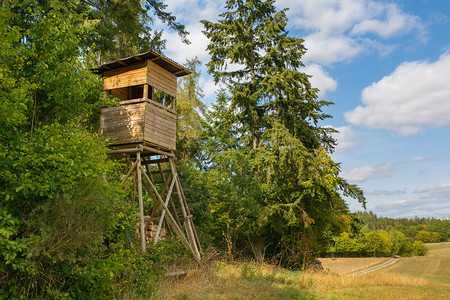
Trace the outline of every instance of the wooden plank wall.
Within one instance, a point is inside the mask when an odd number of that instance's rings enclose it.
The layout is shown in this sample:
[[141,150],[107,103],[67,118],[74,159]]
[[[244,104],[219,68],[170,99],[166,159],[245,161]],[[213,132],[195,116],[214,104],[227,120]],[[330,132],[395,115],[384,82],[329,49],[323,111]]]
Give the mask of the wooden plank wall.
[[171,150],[176,150],[176,114],[147,102],[145,104],[145,125],[144,140],[148,142],[165,148]]
[[134,143],[143,142],[144,136],[145,103],[136,103],[134,104],[126,105],[115,107],[102,108],[100,120],[100,135],[110,139],[109,145],[116,145]]
[[102,108],[100,123],[100,135],[106,138],[110,139],[109,146],[147,142],[168,150],[176,150],[176,114],[166,109],[157,106],[148,102],[143,102],[115,107]]
[[176,97],[177,91],[177,77],[173,74],[159,66],[153,62],[147,60],[148,66],[147,83],[151,86],[173,97]]
[[103,90],[108,90],[138,85],[142,85],[146,83],[147,70],[145,66],[145,62],[141,62],[132,65],[116,69],[109,71],[104,72]]

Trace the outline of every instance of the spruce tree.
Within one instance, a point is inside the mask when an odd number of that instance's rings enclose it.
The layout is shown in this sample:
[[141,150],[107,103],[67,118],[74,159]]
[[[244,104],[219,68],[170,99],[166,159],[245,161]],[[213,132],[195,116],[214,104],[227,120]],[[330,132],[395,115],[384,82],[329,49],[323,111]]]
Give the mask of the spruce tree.
[[[341,195],[352,197],[366,205],[362,190],[339,177],[339,164],[334,163],[329,156],[334,144],[329,129],[321,127],[319,122],[331,116],[322,113],[322,108],[333,103],[318,99],[318,90],[311,86],[308,75],[303,72],[301,59],[306,51],[302,39],[291,37],[286,29],[287,22],[286,9],[277,11],[272,0],[227,0],[224,12],[216,23],[204,21],[205,35],[211,40],[207,48],[212,59],[207,66],[215,81],[227,85],[230,101],[214,107],[210,113],[215,124],[227,124],[214,132],[227,135],[229,127],[239,130],[231,136],[240,138],[236,145],[220,145],[222,141],[232,141],[212,137],[214,149],[209,149],[215,169],[223,175],[219,181],[233,186],[224,190],[235,194],[241,191],[245,201],[234,201],[219,188],[214,198],[218,207],[227,207],[226,213],[216,216],[218,229],[235,220],[242,220],[238,227],[233,228],[234,246],[240,253],[252,252],[255,259],[262,260],[266,257],[277,260],[286,266],[299,267],[314,255],[314,251],[322,251],[342,229],[341,216],[349,215],[348,207]],[[245,187],[252,187],[249,192],[241,187],[241,181],[246,181]]]
[[238,114],[241,121],[243,134],[251,144],[252,149],[257,149],[263,131],[274,125],[273,121],[281,122],[295,137],[301,138],[302,142],[310,149],[318,149],[321,145],[329,149],[333,147],[333,141],[329,135],[329,129],[319,127],[318,122],[330,116],[322,113],[322,107],[331,104],[331,102],[318,100],[317,94],[318,90],[312,87],[309,81],[309,76],[300,71],[304,64],[300,61],[306,50],[301,39],[288,36],[286,10],[277,11],[272,0],[228,0],[225,5],[226,11],[220,15],[217,23],[202,21],[205,27],[204,34],[211,40],[207,48],[212,59],[207,65],[209,73],[213,75],[215,81],[225,83],[231,92],[231,108]]

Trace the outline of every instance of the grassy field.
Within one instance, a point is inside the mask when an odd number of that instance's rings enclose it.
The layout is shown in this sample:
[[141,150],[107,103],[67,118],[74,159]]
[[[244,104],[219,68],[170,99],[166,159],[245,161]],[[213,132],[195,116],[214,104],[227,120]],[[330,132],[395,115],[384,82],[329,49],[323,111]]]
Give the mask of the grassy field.
[[[386,272],[393,274],[405,274],[426,279],[434,283],[441,283],[450,287],[450,242],[446,242],[448,243],[426,244],[429,251],[427,255],[422,257],[413,257],[401,258],[400,263],[387,267]],[[448,299],[450,299],[450,289],[449,291],[449,295]]]
[[364,258],[340,258],[336,259],[328,258],[320,258],[321,263],[324,268],[332,272],[340,275],[344,275],[352,272],[360,270],[376,265],[383,263],[391,258],[379,257],[366,257]]
[[[201,272],[190,275],[180,279],[171,278],[162,282],[161,289],[154,299],[302,299],[445,299],[449,299],[450,291],[450,243],[428,244],[429,254],[424,257],[401,258],[396,264],[379,271],[358,277],[341,275],[334,273],[321,273],[295,272],[268,265],[252,263],[245,263],[229,264],[222,262],[216,262],[204,267]],[[370,262],[361,262],[363,268],[377,263],[369,258]],[[346,263],[350,269],[342,273],[353,271],[359,266]]]

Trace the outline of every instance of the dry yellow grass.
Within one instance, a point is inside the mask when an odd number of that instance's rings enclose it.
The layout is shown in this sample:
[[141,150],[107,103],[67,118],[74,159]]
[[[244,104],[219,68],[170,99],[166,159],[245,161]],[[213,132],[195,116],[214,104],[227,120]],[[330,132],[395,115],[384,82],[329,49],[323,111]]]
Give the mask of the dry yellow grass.
[[363,269],[376,265],[383,263],[391,258],[377,257],[367,257],[365,258],[335,258],[337,259],[329,258],[319,258],[324,268],[334,273],[341,274],[346,274]]
[[[362,299],[398,299],[398,293],[408,297],[403,299],[426,299],[415,296],[420,295],[424,296],[424,291],[431,285],[425,279],[396,274],[376,273],[358,277],[345,277],[334,274],[320,273],[294,272],[268,265],[260,265],[252,263],[241,263],[234,265],[220,263],[203,268],[202,272],[180,279],[166,279],[155,299]],[[441,294],[431,293],[425,293],[428,299],[437,299]]]
[[[445,265],[450,255],[450,243],[439,246],[435,245],[431,246],[429,256],[402,259],[397,263],[383,270],[357,277],[328,273],[314,273],[295,271],[291,271],[265,264],[245,263],[230,264],[222,262],[212,263],[202,268],[201,272],[180,279],[170,278],[162,282],[160,291],[154,299],[302,299],[445,299],[449,299],[450,291],[450,272],[449,265]],[[433,265],[424,274],[417,270],[427,265]],[[443,261],[444,265],[436,264],[434,260]],[[416,271],[410,272],[411,267]]]

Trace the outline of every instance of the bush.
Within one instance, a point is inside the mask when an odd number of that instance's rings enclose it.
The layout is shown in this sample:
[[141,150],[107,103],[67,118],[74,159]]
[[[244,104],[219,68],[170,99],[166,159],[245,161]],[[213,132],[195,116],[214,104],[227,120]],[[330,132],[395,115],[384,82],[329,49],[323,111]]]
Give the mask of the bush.
[[426,255],[427,251],[427,250],[423,242],[421,241],[415,241],[413,244],[413,252],[415,256],[422,256]]
[[424,243],[436,243],[440,242],[441,238],[440,234],[436,232],[429,232],[424,230],[420,230],[416,235],[414,239],[417,241],[421,241]]
[[7,145],[9,150],[0,154],[1,186],[0,195],[1,199],[0,222],[2,229],[0,233],[0,288],[3,292],[3,297],[12,297],[45,295],[56,297],[73,278],[74,266],[85,259],[84,255],[91,255],[89,248],[100,246],[107,228],[113,225],[124,199],[115,178],[116,165],[106,157],[106,149],[98,137],[88,132],[80,126],[55,124],[38,129],[32,138],[24,136],[16,143]]
[[385,234],[378,232],[371,232],[364,235],[365,245],[365,250],[368,254],[372,254],[374,256],[388,256],[391,254],[393,247],[394,246],[392,241]]

